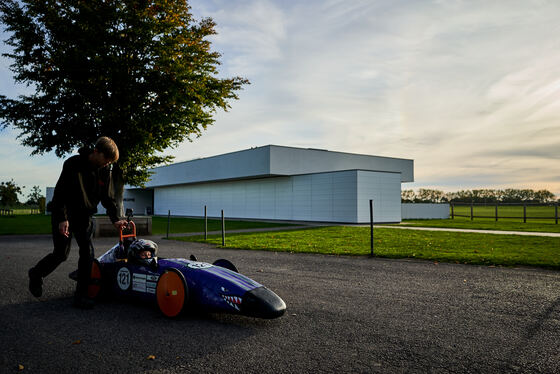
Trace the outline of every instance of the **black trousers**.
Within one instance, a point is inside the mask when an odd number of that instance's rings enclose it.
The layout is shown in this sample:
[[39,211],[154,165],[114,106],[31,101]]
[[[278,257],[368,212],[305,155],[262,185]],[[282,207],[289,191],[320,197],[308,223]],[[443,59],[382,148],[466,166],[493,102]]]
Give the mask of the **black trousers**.
[[87,295],[87,290],[90,280],[91,269],[94,256],[94,248],[91,240],[94,228],[92,218],[88,216],[69,220],[69,228],[70,234],[68,238],[59,232],[59,224],[51,217],[52,235],[54,247],[53,252],[42,258],[32,270],[34,276],[39,276],[43,278],[51,273],[63,262],[67,260],[71,247],[72,236],[74,236],[79,248],[78,275],[78,283],[76,291],[78,295]]

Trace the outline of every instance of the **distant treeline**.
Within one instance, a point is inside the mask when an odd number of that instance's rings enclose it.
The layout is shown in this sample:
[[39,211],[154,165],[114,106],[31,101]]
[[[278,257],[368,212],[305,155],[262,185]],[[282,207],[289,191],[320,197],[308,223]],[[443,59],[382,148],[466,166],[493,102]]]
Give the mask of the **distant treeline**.
[[506,189],[502,190],[492,189],[484,189],[464,190],[446,193],[442,191],[433,189],[425,189],[421,188],[416,193],[413,189],[401,191],[401,201],[408,203],[441,203],[448,202],[479,203],[547,203],[556,202],[556,196],[548,190],[542,190],[536,191],[529,189]]

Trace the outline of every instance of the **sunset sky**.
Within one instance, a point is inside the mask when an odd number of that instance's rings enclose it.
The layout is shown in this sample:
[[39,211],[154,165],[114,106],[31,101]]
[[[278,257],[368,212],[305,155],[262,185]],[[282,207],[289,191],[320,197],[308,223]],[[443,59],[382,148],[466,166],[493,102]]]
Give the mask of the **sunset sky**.
[[[218,35],[212,38],[213,48],[222,54],[221,76],[243,76],[251,81],[228,112],[216,114],[216,123],[199,138],[167,152],[181,161],[271,144],[413,159],[415,167],[415,183],[403,184],[403,189],[427,187],[451,191],[476,188],[520,188],[547,189],[560,196],[560,2],[540,0],[467,1],[357,0],[352,1],[324,0],[293,1],[239,0],[195,0],[190,2],[195,18],[210,17],[216,20]],[[31,149],[19,146],[14,129],[5,129],[0,134],[0,182],[13,178],[18,185],[55,186],[63,161],[53,155],[29,156]],[[0,93],[12,97],[29,89],[13,85],[8,59],[0,58]]]

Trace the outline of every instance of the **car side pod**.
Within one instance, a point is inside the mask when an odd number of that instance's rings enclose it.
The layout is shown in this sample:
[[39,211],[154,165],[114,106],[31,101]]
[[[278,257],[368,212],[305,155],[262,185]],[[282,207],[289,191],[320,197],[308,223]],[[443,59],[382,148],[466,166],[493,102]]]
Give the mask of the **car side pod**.
[[253,317],[268,319],[278,318],[284,314],[286,310],[286,303],[277,295],[274,292],[263,286],[246,292],[242,299],[241,310],[241,314]]

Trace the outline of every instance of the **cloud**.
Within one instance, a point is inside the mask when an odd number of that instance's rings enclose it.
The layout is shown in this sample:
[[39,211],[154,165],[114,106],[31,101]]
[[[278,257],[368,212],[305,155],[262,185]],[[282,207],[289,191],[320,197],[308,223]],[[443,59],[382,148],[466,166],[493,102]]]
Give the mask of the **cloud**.
[[223,65],[222,74],[227,75],[234,75],[253,76],[261,73],[269,63],[282,57],[281,41],[285,38],[285,23],[287,18],[280,6],[271,1],[265,0],[255,2],[246,0],[234,1],[227,1],[213,0],[215,1],[193,2],[194,13],[200,17],[210,17],[218,23],[216,29],[218,34],[210,38],[213,44],[214,49],[224,54],[227,58],[222,59]]
[[560,127],[557,122],[560,105],[560,27],[556,19],[560,11],[560,2],[521,0],[500,2],[449,0],[430,1],[394,0],[311,0],[307,1],[239,0],[191,0],[194,17],[212,17],[217,23],[218,36],[212,37],[213,48],[222,53],[221,76],[243,76],[251,80],[229,112],[216,114],[216,123],[192,143],[186,143],[169,152],[181,160],[213,155],[268,144],[308,147],[415,159],[415,183],[404,188],[417,186],[457,188],[504,186],[538,186],[560,194],[560,180],[550,177],[560,175],[557,150],[560,140]]
[[[542,173],[559,174],[555,149],[559,138],[555,119],[558,108],[556,77],[560,76],[560,64],[554,51],[559,43],[556,15],[560,9],[559,4],[539,1],[493,2],[436,1],[432,2],[397,1],[345,1],[265,2],[252,16],[241,22],[254,3],[214,1],[212,5],[223,10],[209,14],[231,34],[219,41],[225,57],[229,52],[244,60],[252,82],[229,113],[217,115],[216,125],[198,140],[179,151],[180,155],[209,152],[213,143],[228,151],[270,143],[313,147],[415,159],[417,183],[437,183],[446,180],[447,185],[515,183],[539,183],[560,193],[560,184],[545,178]],[[255,38],[248,38],[249,43],[239,43],[239,35],[233,35],[238,26],[250,27]],[[271,32],[261,25],[265,14],[270,16]],[[262,56],[256,51],[263,47]]]

